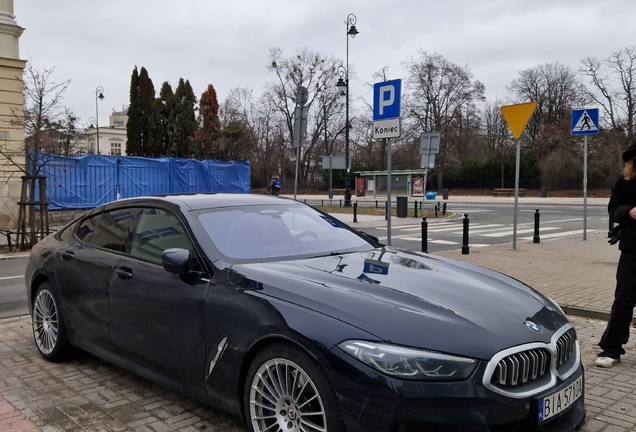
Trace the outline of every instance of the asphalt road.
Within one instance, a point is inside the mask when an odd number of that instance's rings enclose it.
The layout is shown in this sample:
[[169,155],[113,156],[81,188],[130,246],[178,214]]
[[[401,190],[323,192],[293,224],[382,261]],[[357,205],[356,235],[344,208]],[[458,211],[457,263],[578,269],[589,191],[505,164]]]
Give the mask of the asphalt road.
[[[463,219],[467,214],[469,222],[469,248],[482,247],[490,245],[513,242],[514,206],[509,204],[465,203],[449,203],[446,211],[454,214],[442,222],[433,221],[428,224],[428,252],[432,253],[461,248],[463,243]],[[609,223],[607,209],[603,206],[588,206],[586,216],[581,206],[569,205],[544,204],[540,206],[519,204],[517,216],[517,241],[525,241],[532,240],[534,236],[535,216],[537,208],[539,212],[539,240],[546,241],[562,237],[577,236],[583,238],[585,228],[586,236],[593,232],[607,232]],[[392,225],[391,238],[391,246],[420,251],[422,234],[421,219],[410,218],[414,224],[404,225]],[[378,237],[382,243],[386,243],[387,237],[386,228],[366,228],[365,231]]]
[[0,318],[4,318],[14,316],[26,314],[28,313],[24,279],[24,273],[27,261],[27,258],[12,258],[10,259],[0,260]]

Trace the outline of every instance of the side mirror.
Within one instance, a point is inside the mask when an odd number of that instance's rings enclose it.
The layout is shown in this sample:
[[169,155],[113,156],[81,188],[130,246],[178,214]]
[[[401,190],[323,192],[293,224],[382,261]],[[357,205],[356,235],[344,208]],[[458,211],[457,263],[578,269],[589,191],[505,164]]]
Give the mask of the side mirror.
[[190,273],[190,253],[188,250],[179,248],[172,248],[164,250],[161,256],[161,262],[164,269],[168,272],[177,275],[182,275]]

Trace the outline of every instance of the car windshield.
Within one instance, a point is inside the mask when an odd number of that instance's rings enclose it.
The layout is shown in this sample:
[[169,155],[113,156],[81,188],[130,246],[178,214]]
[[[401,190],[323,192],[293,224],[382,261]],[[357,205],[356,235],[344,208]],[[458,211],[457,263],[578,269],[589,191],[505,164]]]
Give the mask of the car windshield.
[[367,241],[345,227],[338,221],[307,206],[295,204],[287,205],[263,205],[220,208],[199,213],[198,219],[219,252],[228,258],[240,260],[255,260],[314,256],[327,254],[369,250],[373,248]]

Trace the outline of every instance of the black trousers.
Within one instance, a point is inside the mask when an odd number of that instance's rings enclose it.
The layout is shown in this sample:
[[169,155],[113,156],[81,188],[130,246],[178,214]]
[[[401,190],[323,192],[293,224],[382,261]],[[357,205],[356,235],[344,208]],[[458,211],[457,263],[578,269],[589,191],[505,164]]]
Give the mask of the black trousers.
[[625,353],[622,345],[628,342],[631,322],[636,304],[636,254],[622,252],[619,260],[616,277],[617,281],[614,301],[612,306],[610,318],[605,331],[598,345],[605,353],[621,355]]

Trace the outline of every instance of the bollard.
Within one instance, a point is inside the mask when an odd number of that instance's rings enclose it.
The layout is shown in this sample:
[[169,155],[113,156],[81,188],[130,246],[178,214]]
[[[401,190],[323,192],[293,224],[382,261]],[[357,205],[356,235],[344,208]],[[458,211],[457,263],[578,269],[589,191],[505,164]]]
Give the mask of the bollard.
[[375,207],[377,210],[378,206],[378,200],[375,200]]
[[420,201],[420,210],[422,210],[423,201],[424,200]]
[[443,204],[443,210],[442,214],[445,215],[447,210],[447,204],[445,201]]
[[342,207],[342,199],[340,199],[339,204],[340,207]]
[[305,198],[304,200],[304,204],[308,203],[307,202]]
[[422,231],[422,242],[421,251],[425,253],[428,253],[427,242],[427,230],[428,224],[427,219],[426,217],[422,217],[421,229]]
[[414,217],[416,218],[418,217],[418,213],[417,200],[414,200]]
[[10,231],[8,229],[6,232],[7,241],[9,252],[13,252],[12,248],[11,239]]
[[614,228],[614,223],[611,215],[610,213],[609,219],[609,223],[608,238],[611,238],[612,236],[612,232]]
[[353,222],[357,222],[357,200],[354,200],[353,207]]
[[539,209],[536,209],[536,211],[534,215],[534,230],[533,243],[540,243],[539,229],[539,225],[540,219]]
[[436,204],[434,207],[435,212],[435,216],[437,219],[438,215],[438,208]]
[[385,220],[387,220],[388,210],[388,202],[385,201]]
[[321,207],[324,207],[324,199],[321,199]]
[[464,214],[463,225],[463,237],[462,254],[469,254],[469,245],[468,247],[469,239],[469,223],[468,214]]

